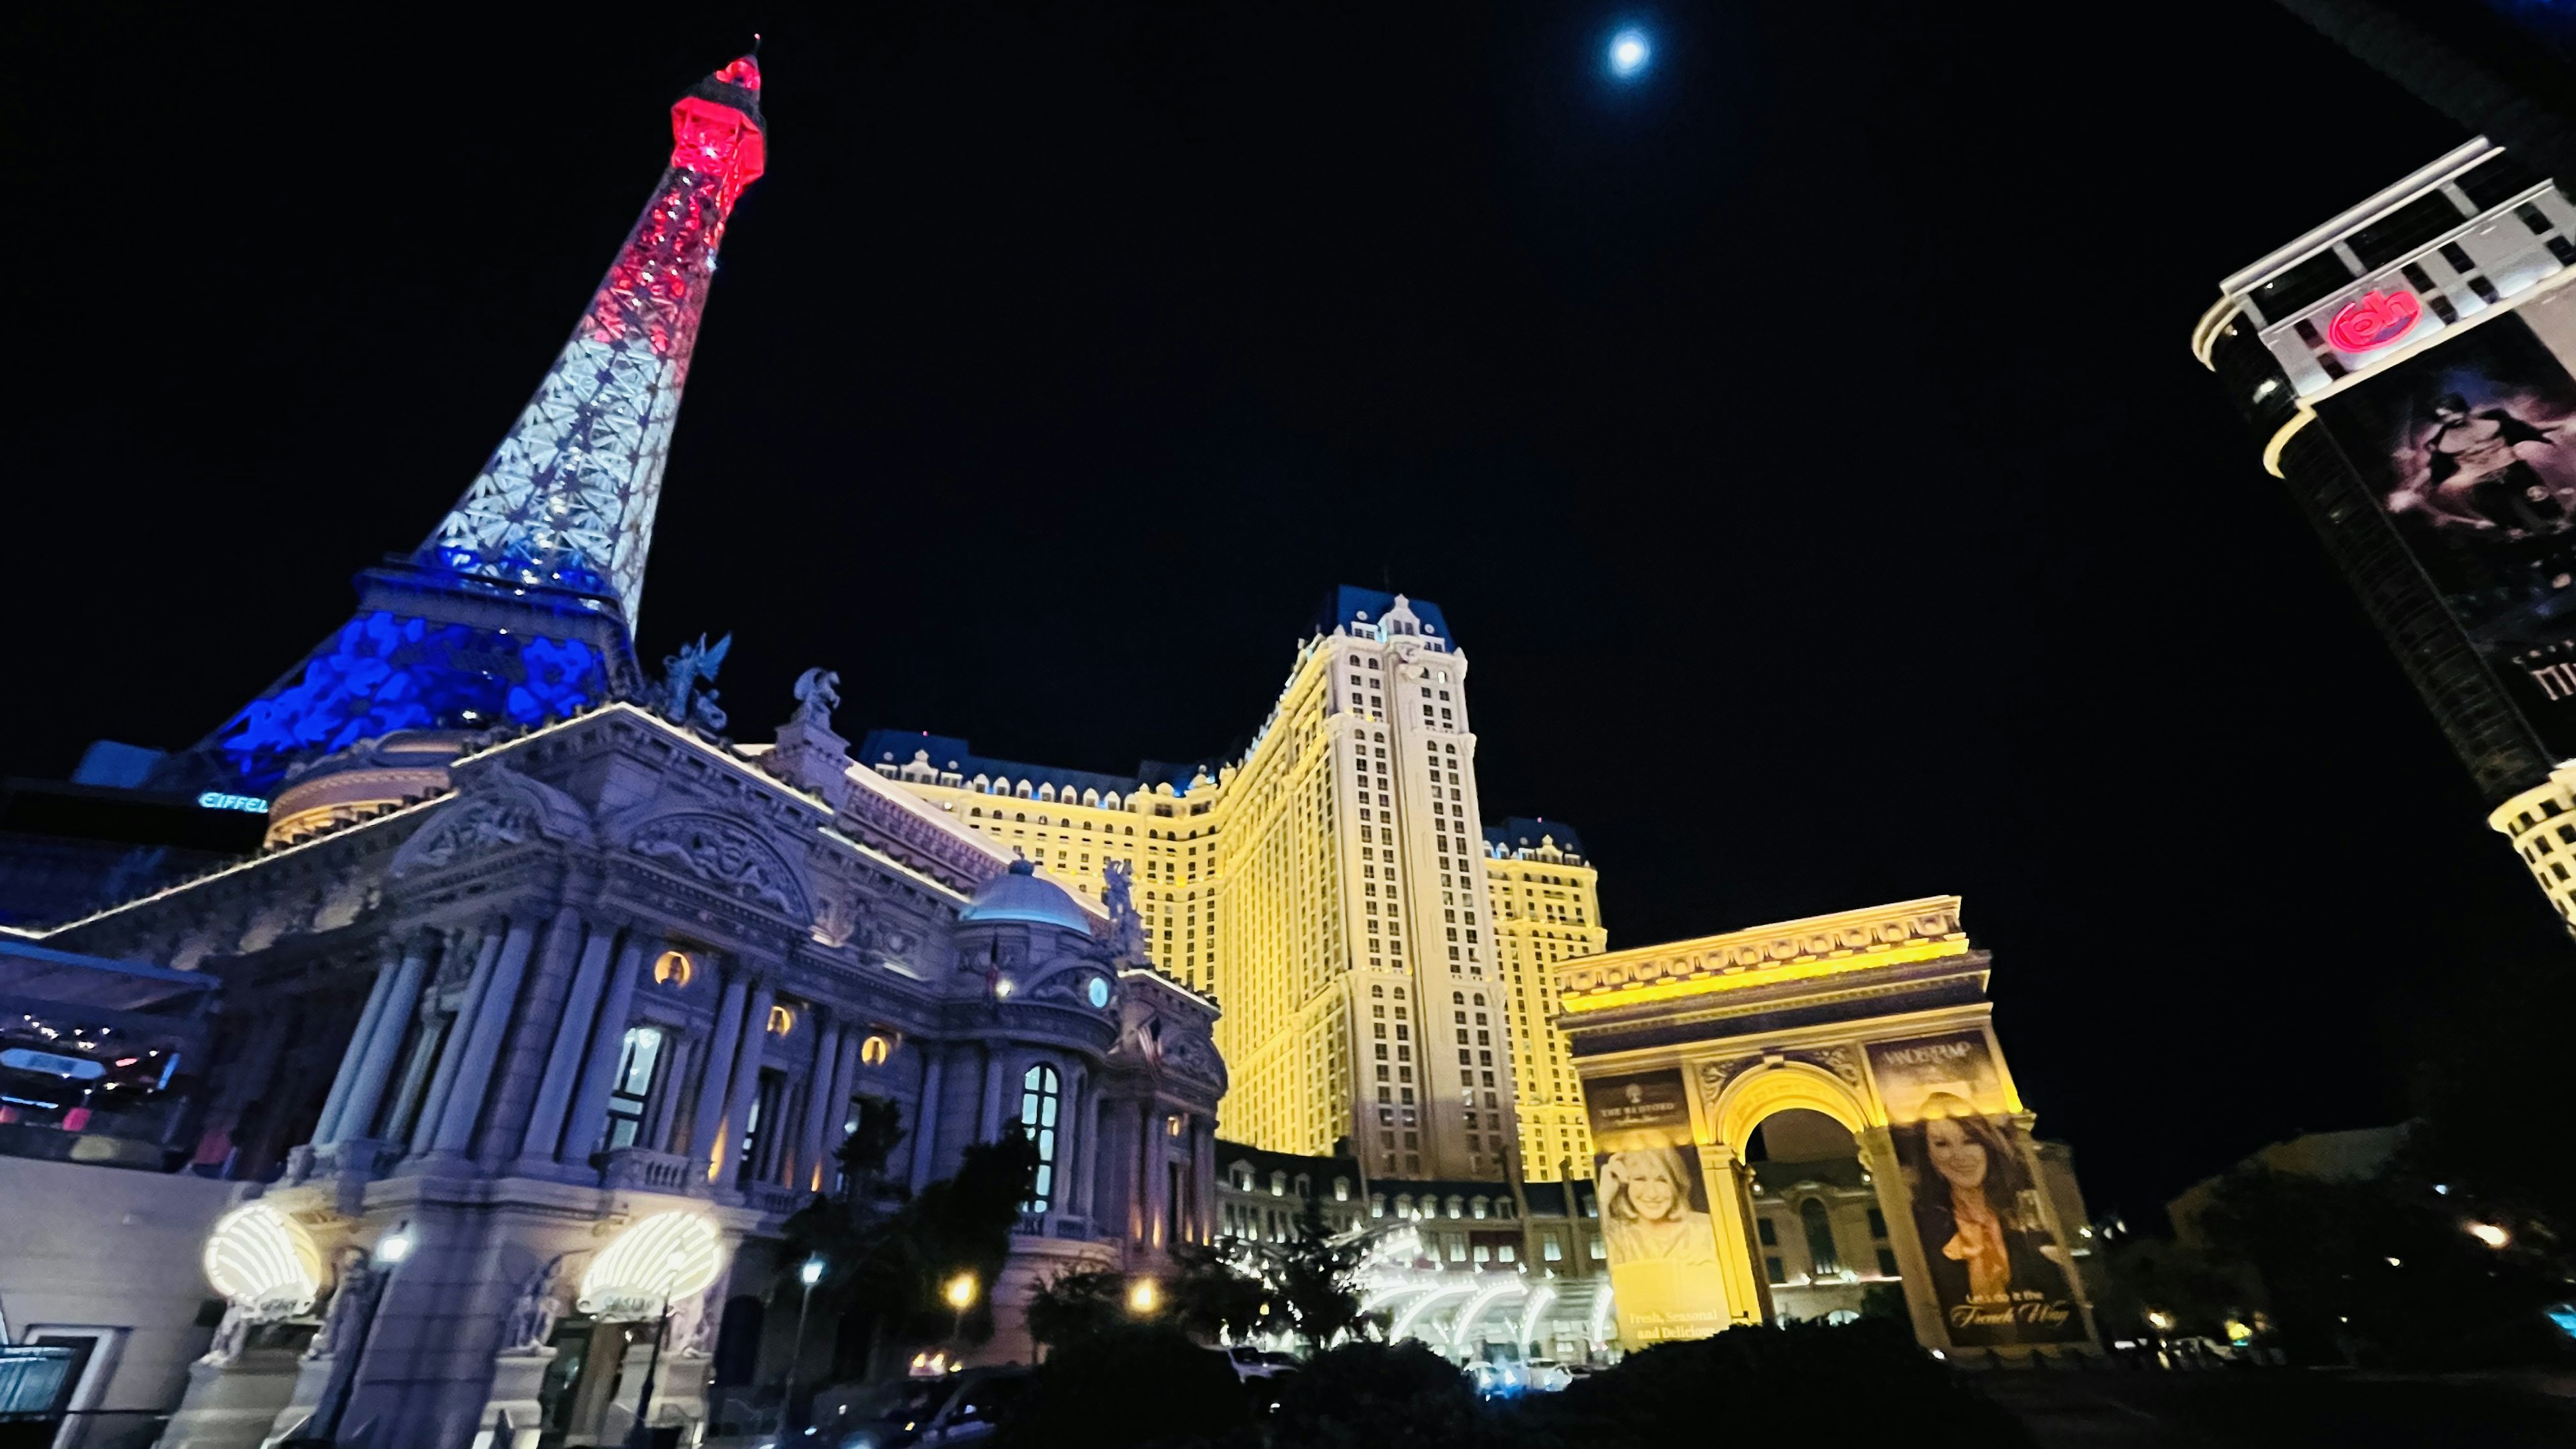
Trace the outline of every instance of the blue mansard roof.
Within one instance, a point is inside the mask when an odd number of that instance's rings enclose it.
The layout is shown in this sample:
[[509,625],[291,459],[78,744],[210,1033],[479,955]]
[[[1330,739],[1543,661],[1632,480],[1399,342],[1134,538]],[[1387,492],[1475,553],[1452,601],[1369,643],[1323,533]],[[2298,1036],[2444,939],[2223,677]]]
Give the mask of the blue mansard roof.
[[1543,838],[1552,837],[1558,849],[1566,854],[1587,857],[1589,853],[1576,830],[1566,822],[1518,817],[1511,817],[1499,825],[1489,824],[1483,827],[1483,836],[1492,854],[1510,854],[1522,849],[1537,849]]
[[1117,775],[992,758],[976,755],[967,739],[907,730],[873,729],[863,739],[857,760],[871,770],[890,764],[898,768],[915,762],[916,753],[926,752],[932,769],[958,774],[963,782],[970,783],[978,776],[1053,785],[1058,793],[1089,790],[1126,797],[1168,782],[1176,794],[1186,794],[1192,780],[1203,768],[1212,779],[1218,774],[1215,764],[1142,760],[1135,775]]
[[[1352,623],[1357,615],[1364,612],[1372,625],[1395,607],[1396,594],[1343,584],[1328,592],[1318,606],[1313,624],[1318,632],[1329,635],[1336,629]],[[1455,647],[1457,643],[1438,604],[1407,596],[1406,605],[1424,625],[1427,632]]]

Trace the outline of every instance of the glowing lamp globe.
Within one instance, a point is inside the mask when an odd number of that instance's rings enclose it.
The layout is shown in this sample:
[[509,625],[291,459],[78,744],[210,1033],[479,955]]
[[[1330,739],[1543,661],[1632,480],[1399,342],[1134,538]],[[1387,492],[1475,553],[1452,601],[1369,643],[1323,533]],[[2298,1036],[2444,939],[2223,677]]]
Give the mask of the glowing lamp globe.
[[324,1257],[310,1233],[286,1213],[264,1202],[251,1202],[224,1215],[209,1234],[202,1262],[209,1284],[236,1309],[257,1318],[289,1317],[311,1310],[324,1284]]
[[1609,44],[1607,56],[1611,73],[1622,79],[1634,78],[1645,70],[1652,57],[1652,45],[1641,30],[1625,29],[1613,36]]

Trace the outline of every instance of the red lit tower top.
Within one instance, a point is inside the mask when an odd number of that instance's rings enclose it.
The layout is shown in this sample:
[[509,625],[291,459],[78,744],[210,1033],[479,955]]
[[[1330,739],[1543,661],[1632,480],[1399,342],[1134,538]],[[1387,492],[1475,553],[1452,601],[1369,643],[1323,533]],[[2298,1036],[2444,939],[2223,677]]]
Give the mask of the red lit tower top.
[[755,57],[743,56],[693,86],[672,108],[673,147],[668,169],[558,360],[470,488],[421,548],[420,562],[499,582],[567,589],[612,600],[633,628],[665,458],[726,218],[741,193],[765,168],[765,127],[759,108],[760,77]]

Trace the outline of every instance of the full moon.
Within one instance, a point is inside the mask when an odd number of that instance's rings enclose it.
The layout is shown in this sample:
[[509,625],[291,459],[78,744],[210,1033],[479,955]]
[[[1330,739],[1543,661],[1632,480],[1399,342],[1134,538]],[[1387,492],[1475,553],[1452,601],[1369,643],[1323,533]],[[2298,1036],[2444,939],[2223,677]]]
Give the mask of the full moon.
[[1613,74],[1624,79],[1636,76],[1645,68],[1652,55],[1650,43],[1643,32],[1633,29],[1619,31],[1610,41],[1608,52],[1609,64]]

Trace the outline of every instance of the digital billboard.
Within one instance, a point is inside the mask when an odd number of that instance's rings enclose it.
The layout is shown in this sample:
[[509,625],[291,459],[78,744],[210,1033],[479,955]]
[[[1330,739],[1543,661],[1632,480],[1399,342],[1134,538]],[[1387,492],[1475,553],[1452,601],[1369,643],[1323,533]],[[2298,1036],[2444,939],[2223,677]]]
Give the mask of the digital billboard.
[[1928,1270],[1931,1292],[1954,1347],[1984,1347],[2085,1342],[2088,1335],[2071,1288],[2065,1251],[2046,1226],[2038,1185],[2017,1141],[1990,1046],[1981,1031],[1966,1032],[1871,1044],[1867,1051],[1911,1201],[1912,1227]]
[[1590,1126],[1596,1149],[1596,1176],[1612,1285],[1623,1343],[1631,1349],[1666,1340],[1703,1337],[1730,1326],[1708,1194],[1691,1128],[1685,1078],[1676,1070],[1590,1080],[1584,1084]]
[[2560,758],[2576,756],[2576,376],[2576,292],[2558,285],[2534,292],[2519,305],[2453,329],[2435,345],[2369,373],[2314,402],[2314,414],[2380,509],[2390,518],[2425,577],[2546,747]]

